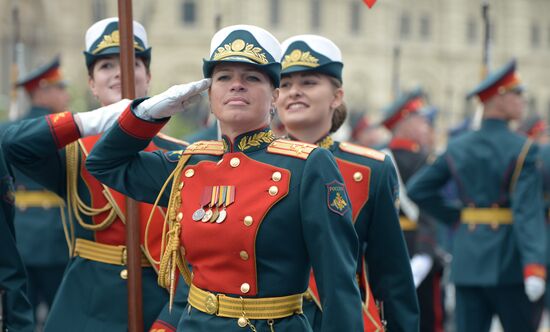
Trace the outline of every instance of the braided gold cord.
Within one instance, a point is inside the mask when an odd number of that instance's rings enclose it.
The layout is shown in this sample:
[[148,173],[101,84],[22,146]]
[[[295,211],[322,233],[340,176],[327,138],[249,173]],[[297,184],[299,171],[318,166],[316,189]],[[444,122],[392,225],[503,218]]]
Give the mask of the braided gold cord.
[[[173,178],[170,196],[165,222],[169,228],[168,232],[163,233],[161,245],[161,255],[158,279],[159,285],[169,290],[170,295],[169,304],[169,310],[171,311],[175,292],[176,278],[176,268],[179,269],[186,283],[190,285],[191,279],[191,274],[184,257],[184,251],[180,250],[181,223],[177,221],[176,216],[181,206],[181,194],[178,185],[181,180],[181,174],[185,164],[191,155],[183,155],[180,159],[176,167],[164,185],[162,191],[164,190],[170,178]],[[159,201],[160,193],[156,200]],[[163,246],[166,242],[166,247]]]
[[[94,231],[100,231],[105,229],[111,225],[116,219],[117,215],[110,202],[101,208],[94,208],[83,202],[78,193],[78,178],[79,162],[80,158],[78,149],[79,149],[77,141],[66,146],[67,181],[67,198],[69,209],[74,215],[78,222],[84,229]],[[96,216],[109,210],[108,216],[99,224],[87,224],[82,218],[82,214],[91,217]]]

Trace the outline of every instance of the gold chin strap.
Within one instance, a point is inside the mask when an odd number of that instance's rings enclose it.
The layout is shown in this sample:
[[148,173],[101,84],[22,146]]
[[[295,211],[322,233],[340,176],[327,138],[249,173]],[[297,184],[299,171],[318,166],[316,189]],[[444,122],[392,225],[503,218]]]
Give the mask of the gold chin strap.
[[[171,311],[175,291],[176,281],[176,269],[178,267],[187,285],[191,285],[191,274],[184,256],[185,256],[185,249],[180,247],[181,223],[176,219],[181,205],[181,194],[178,185],[181,180],[181,173],[186,163],[192,155],[183,155],[180,159],[177,166],[165,182],[154,204],[153,211],[154,211],[169,182],[173,179],[167,213],[165,218],[162,236],[160,265],[158,273],[158,284],[163,287],[169,290],[170,297],[169,304],[169,310]],[[152,219],[152,212],[147,223],[146,230],[145,247],[146,255],[150,255],[147,245],[147,234],[149,225]],[[169,229],[166,233],[167,224]]]

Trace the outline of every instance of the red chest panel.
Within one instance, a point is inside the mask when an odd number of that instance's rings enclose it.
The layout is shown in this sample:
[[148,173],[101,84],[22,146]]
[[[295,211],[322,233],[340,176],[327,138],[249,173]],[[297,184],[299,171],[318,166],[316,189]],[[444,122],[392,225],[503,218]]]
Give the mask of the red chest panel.
[[[106,205],[108,202],[103,192],[106,188],[99,181],[89,173],[85,167],[86,156],[81,152],[80,171],[80,175],[86,184],[90,193],[91,199],[90,205],[94,208],[100,208]],[[149,249],[152,257],[158,260],[160,256],[160,245],[162,234],[162,228],[164,220],[164,211],[158,208],[149,227],[148,234],[148,239]],[[121,220],[117,217],[110,227],[102,231],[96,231],[95,236],[97,242],[114,245],[125,245],[126,230],[124,225]],[[152,208],[152,204],[139,203],[141,230],[140,238],[143,245],[146,224]],[[125,214],[126,208],[125,196],[118,192],[112,189],[108,189],[121,211]],[[101,136],[93,136],[81,139],[83,145],[86,150],[87,155]],[[102,223],[110,212],[108,211],[93,217],[93,222],[96,224]],[[160,149],[151,142],[145,151],[154,151]]]
[[[290,179],[290,171],[250,159],[244,153],[226,153],[219,162],[203,162],[184,168],[181,179],[183,183],[181,194],[182,200],[181,208],[182,218],[182,244],[186,250],[186,257],[193,268],[193,283],[200,288],[223,293],[250,296],[258,295],[255,243],[261,223],[272,206],[288,194]],[[227,216],[222,223],[195,221],[192,216],[194,212],[201,207],[201,201],[205,188],[212,186],[235,186],[235,201],[226,208]]]
[[360,211],[367,202],[369,197],[371,168],[360,164],[353,163],[336,157],[336,159],[339,169],[343,177],[344,181],[352,206],[352,213],[354,224]]

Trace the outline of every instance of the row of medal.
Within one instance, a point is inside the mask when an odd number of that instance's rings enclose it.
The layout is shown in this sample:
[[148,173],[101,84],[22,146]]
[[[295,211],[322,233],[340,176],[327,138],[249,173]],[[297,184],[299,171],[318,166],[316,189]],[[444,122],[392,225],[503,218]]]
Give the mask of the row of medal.
[[197,222],[202,221],[202,222],[221,223],[225,221],[227,217],[227,212],[226,208],[234,202],[235,196],[235,186],[210,186],[204,188],[203,194],[201,200],[201,207],[195,211],[192,216],[192,219]]

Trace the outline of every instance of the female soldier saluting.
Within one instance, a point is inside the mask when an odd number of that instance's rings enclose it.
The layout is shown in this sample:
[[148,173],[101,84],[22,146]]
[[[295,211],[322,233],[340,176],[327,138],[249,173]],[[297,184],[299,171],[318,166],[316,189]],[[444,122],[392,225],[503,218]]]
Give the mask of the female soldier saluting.
[[[310,331],[311,327],[302,313],[302,294],[307,288],[309,269],[313,266],[318,275],[318,284],[324,309],[322,331],[362,331],[359,293],[355,280],[357,241],[351,220],[351,207],[337,167],[329,152],[310,144],[275,139],[269,127],[270,113],[278,93],[281,49],[278,41],[268,32],[255,26],[237,25],[219,30],[212,39],[210,57],[204,61],[203,70],[206,80],[173,87],[164,93],[144,101],[137,101],[121,115],[117,123],[95,147],[87,161],[87,167],[101,181],[138,200],[153,202],[173,171],[172,193],[165,191],[160,197],[160,205],[169,205],[168,218],[170,230],[165,241],[167,249],[160,265],[160,283],[173,288],[174,266],[183,267],[185,279],[191,282],[188,307],[179,324],[179,329],[186,331],[241,331],[245,326],[251,330]],[[223,141],[199,141],[180,153],[140,152],[171,115],[181,110],[181,103],[209,86],[209,95],[212,111],[219,121],[223,137]],[[184,259],[193,267],[193,276],[186,273]]]

